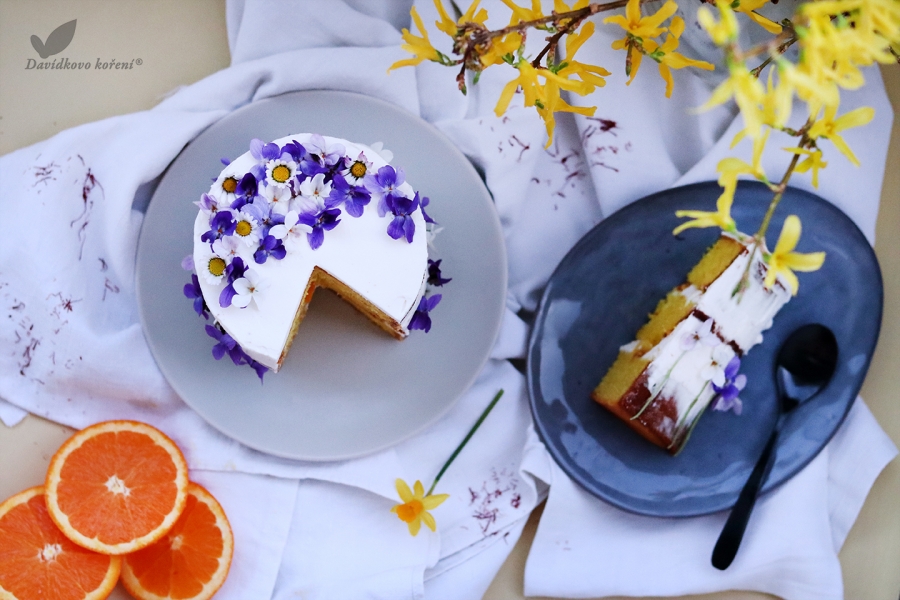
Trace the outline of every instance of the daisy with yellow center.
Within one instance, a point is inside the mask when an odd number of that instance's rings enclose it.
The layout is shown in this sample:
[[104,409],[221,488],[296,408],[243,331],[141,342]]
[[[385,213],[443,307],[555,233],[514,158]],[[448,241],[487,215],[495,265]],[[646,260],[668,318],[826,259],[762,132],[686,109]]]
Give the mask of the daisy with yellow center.
[[242,239],[248,247],[255,248],[259,241],[260,237],[259,226],[255,219],[247,213],[241,212],[236,212],[235,217],[237,222],[235,228],[234,235]]
[[296,163],[292,160],[285,160],[285,158],[280,158],[271,160],[266,163],[266,180],[269,185],[273,185],[277,187],[289,187],[291,179],[295,176],[297,169]]
[[765,258],[768,265],[768,271],[764,283],[767,288],[771,288],[778,276],[782,276],[788,283],[794,296],[799,288],[799,283],[794,271],[811,272],[819,269],[825,261],[825,252],[803,253],[794,252],[801,234],[801,221],[796,215],[791,215],[786,218],[774,251]]
[[398,518],[406,523],[412,536],[417,536],[423,522],[432,531],[436,531],[436,523],[434,518],[428,511],[432,510],[437,507],[448,498],[449,494],[424,495],[424,487],[421,481],[416,480],[412,491],[406,482],[399,478],[395,482],[397,492],[402,502],[392,507],[390,511],[396,513]]
[[223,191],[228,194],[234,194],[235,191],[239,182],[234,176],[227,176],[222,182],[221,186]]

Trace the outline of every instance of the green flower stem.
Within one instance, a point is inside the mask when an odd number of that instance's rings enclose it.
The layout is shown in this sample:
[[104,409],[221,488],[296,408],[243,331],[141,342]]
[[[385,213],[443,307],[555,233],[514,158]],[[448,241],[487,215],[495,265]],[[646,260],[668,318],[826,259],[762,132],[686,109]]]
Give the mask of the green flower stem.
[[[782,178],[780,183],[776,186],[778,190],[773,197],[769,205],[759,229],[753,237],[753,243],[750,249],[750,254],[751,260],[749,260],[742,276],[731,295],[741,295],[748,285],[750,274],[750,270],[753,263],[752,258],[753,254],[764,242],[766,233],[775,210],[783,196],[784,192],[800,158],[800,154],[794,153],[793,157]],[[806,132],[813,121],[811,116],[810,120],[804,125],[802,137],[799,146],[804,147],[810,142]]]
[[459,454],[492,410],[504,393],[504,389],[500,389],[486,408],[461,442],[453,452],[438,473],[425,496],[431,495],[440,479],[447,469]]

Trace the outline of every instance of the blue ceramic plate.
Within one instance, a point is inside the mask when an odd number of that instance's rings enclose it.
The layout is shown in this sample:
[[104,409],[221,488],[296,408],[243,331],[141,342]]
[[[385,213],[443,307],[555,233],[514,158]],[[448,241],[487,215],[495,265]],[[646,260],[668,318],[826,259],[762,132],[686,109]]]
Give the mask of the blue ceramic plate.
[[[772,220],[768,237],[773,248],[785,216],[796,213],[802,220],[803,232],[797,252],[826,251],[825,265],[817,272],[799,274],[800,292],[778,314],[763,343],[751,349],[741,366],[749,381],[742,395],[744,414],[706,412],[685,448],[676,458],[646,441],[589,397],[615,358],[619,347],[631,341],[659,300],[678,283],[719,235],[717,229],[690,229],[675,237],[671,232],[682,221],[674,216],[677,209],[713,210],[721,188],[712,181],[664,191],[634,202],[601,222],[574,246],[554,272],[544,293],[530,341],[527,371],[532,410],[537,430],[551,454],[568,475],[593,494],[627,511],[654,516],[694,516],[731,508],[767,440],[778,414],[772,362],[783,340],[798,326],[815,321],[832,328],[840,348],[838,369],[826,389],[793,413],[780,438],[775,462],[763,492],[783,483],[811,461],[830,439],[846,415],[863,382],[878,336],[882,311],[882,278],[873,250],[855,224],[833,205],[807,192],[788,189]],[[756,231],[772,194],[761,184],[741,184],[731,213],[742,231]]]

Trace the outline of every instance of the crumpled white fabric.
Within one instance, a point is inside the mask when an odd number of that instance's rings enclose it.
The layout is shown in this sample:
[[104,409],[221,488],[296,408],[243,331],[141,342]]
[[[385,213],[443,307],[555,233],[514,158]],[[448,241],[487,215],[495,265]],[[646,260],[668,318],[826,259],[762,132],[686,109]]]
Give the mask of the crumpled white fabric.
[[[6,213],[27,216],[31,227],[18,227],[0,239],[0,307],[8,316],[0,324],[0,416],[7,423],[21,417],[21,409],[79,428],[111,417],[149,421],[171,435],[186,453],[194,479],[209,487],[228,511],[236,538],[235,565],[218,598],[473,598],[481,596],[519,535],[525,518],[553,484],[544,519],[558,528],[541,527],[527,571],[528,593],[605,595],[605,579],[572,591],[547,557],[546,534],[620,522],[628,516],[592,498],[583,498],[555,467],[531,429],[524,378],[506,359],[523,357],[528,327],[516,313],[534,310],[545,281],[567,250],[604,215],[646,194],[695,178],[711,179],[732,115],[725,108],[697,117],[684,112],[702,102],[710,88],[689,73],[676,72],[676,99],[665,101],[657,75],[645,72],[627,89],[614,79],[590,101],[601,105],[596,119],[561,117],[553,146],[544,150],[544,127],[532,110],[514,106],[500,119],[491,110],[510,72],[490,69],[465,97],[457,93],[451,71],[430,63],[385,74],[388,65],[404,57],[398,27],[409,23],[407,2],[234,0],[226,5],[232,66],[178,91],[151,110],[86,124],[0,158]],[[320,464],[279,459],[255,452],[215,432],[177,398],[158,372],[142,336],[136,310],[133,266],[143,207],[169,161],[204,128],[245,103],[288,91],[323,88],[355,91],[387,100],[437,125],[484,173],[504,228],[509,255],[508,309],[498,343],[479,378],[448,415],[424,433],[385,452],[355,460]],[[847,480],[847,461],[814,461],[833,485],[805,471],[792,486],[810,480],[815,493],[827,492],[832,519],[811,524],[819,536],[842,539],[889,450],[873,451],[860,442],[856,451],[870,476]],[[397,502],[394,478],[428,484],[496,391],[502,387],[506,394],[441,481],[437,491],[451,496],[435,513],[439,532],[422,531],[415,539],[388,509]],[[861,155],[867,179],[880,189],[890,112],[878,81],[859,94],[879,109],[878,121],[865,130],[871,154]],[[859,204],[843,206],[872,239],[877,199],[870,192]],[[607,58],[608,40],[598,34],[579,54],[615,67],[622,58]],[[846,425],[857,441],[881,433],[874,420],[856,419]],[[600,536],[579,555],[584,562],[615,548],[616,538]],[[492,25],[504,25],[508,14],[500,2],[486,2]],[[838,187],[845,169],[837,160],[821,177]],[[432,2],[416,2],[426,24],[437,18]],[[676,593],[682,583],[660,581],[658,593]],[[585,519],[560,519],[584,508]],[[848,143],[861,150],[859,139],[848,133]],[[780,490],[766,501],[781,506]],[[759,578],[776,577],[779,572],[759,572]]]

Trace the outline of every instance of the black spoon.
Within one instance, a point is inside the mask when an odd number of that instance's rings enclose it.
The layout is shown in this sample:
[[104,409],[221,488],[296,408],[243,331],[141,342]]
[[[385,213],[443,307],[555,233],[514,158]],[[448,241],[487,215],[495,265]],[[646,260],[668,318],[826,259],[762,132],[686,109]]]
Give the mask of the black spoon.
[[765,480],[772,463],[773,452],[779,433],[791,412],[801,403],[809,399],[826,386],[835,370],[837,364],[838,348],[834,334],[825,326],[818,324],[807,324],[795,330],[782,345],[775,360],[775,377],[779,395],[780,412],[773,431],[761,455],[740,494],[718,539],[712,555],[712,565],[722,571],[731,564],[737,552],[760,488]]

